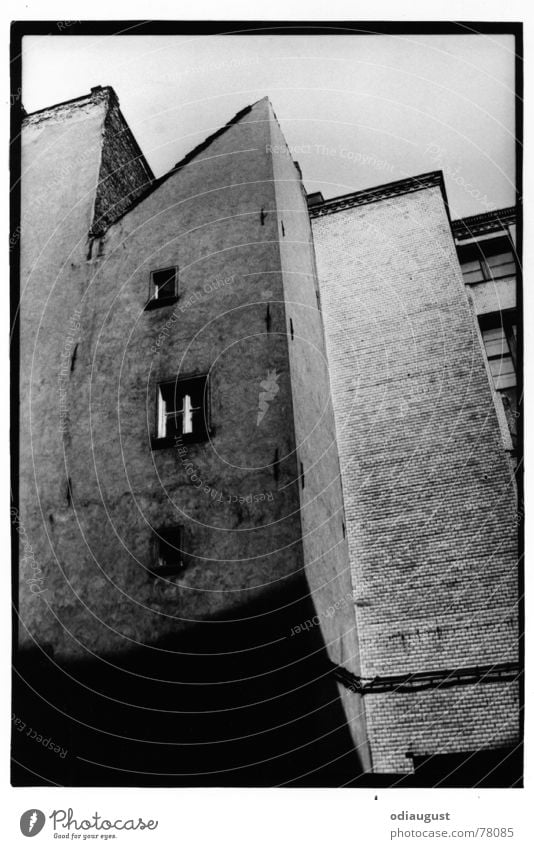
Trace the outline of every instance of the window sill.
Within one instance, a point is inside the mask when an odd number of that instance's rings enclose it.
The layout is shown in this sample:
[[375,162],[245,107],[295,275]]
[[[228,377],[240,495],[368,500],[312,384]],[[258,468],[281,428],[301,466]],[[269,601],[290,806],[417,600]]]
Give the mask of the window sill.
[[478,285],[485,283],[490,283],[498,280],[513,279],[517,277],[516,271],[501,275],[497,275],[490,277],[474,281],[468,281],[464,280],[465,285],[469,286],[473,286]]
[[144,308],[144,311],[150,311],[161,308],[167,307],[177,303],[178,299],[177,295],[172,297],[163,298],[157,299],[152,299],[148,301]]
[[181,561],[178,563],[162,567],[154,567],[150,570],[150,574],[153,581],[163,578],[164,579],[181,576],[185,570],[185,564]]
[[209,435],[207,431],[203,431],[192,434],[186,434],[181,436],[163,437],[151,437],[150,446],[152,451],[157,450],[171,448],[177,449],[184,445],[200,443],[208,441]]

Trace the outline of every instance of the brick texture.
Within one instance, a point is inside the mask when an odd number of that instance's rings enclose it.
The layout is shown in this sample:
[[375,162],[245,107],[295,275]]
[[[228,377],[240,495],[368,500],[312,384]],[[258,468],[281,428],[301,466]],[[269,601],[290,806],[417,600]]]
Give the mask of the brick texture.
[[112,89],[106,87],[98,96],[105,99],[107,108],[103,129],[103,136],[101,162],[95,204],[92,232],[99,234],[105,231],[107,227],[125,213],[128,209],[142,194],[148,190],[154,180],[154,176],[131,131],[124,119],[120,110],[118,101]]
[[416,694],[392,694],[370,695],[365,698],[369,733],[374,742],[373,754],[375,770],[396,773],[411,770],[412,760],[406,756],[407,752],[420,756],[500,748],[517,742],[517,724],[515,719],[519,711],[518,686],[516,682],[486,683],[447,690],[434,690]]
[[[363,676],[390,675],[516,660],[517,632],[516,517],[514,493],[479,338],[462,281],[455,248],[439,185],[315,218],[313,224],[341,463]],[[409,770],[405,753],[417,744],[422,752],[455,751],[503,745],[518,737],[517,707],[510,694],[509,682],[414,694],[367,696],[365,702],[375,771]]]

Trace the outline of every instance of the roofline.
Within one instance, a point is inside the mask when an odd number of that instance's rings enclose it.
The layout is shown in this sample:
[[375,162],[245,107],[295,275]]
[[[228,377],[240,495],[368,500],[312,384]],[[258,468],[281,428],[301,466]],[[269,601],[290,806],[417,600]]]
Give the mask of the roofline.
[[52,113],[57,109],[74,104],[80,104],[91,101],[98,102],[107,98],[108,112],[110,107],[115,106],[124,125],[124,131],[128,133],[137,154],[137,158],[142,159],[152,182],[155,180],[155,176],[131,128],[123,114],[120,108],[120,101],[113,87],[111,86],[99,86],[92,87],[89,93],[37,110],[31,113],[26,113],[23,118],[23,124],[34,116],[48,112]]
[[180,171],[200,153],[227,130],[234,125],[252,110],[258,103],[268,98],[264,97],[238,111],[226,124],[219,128],[196,146],[190,151],[166,173],[152,182],[145,191],[141,193],[122,215],[117,218],[113,223],[114,224],[118,222],[132,211],[136,207],[147,198],[172,176]]
[[517,207],[506,207],[456,220],[452,222],[452,228],[455,239],[460,240],[466,240],[490,233],[505,229],[510,224],[516,222],[517,214]]
[[309,208],[310,219],[316,218],[331,214],[348,209],[433,187],[438,186],[442,193],[448,211],[448,200],[446,194],[442,170],[438,170],[399,180],[351,193],[328,199]]
[[112,97],[110,99],[110,104],[114,101],[111,99],[115,96],[117,109],[120,117],[124,125],[124,130],[121,132],[127,132],[132,143],[137,153],[137,159],[142,159],[145,167],[152,182],[156,179],[152,169],[131,128],[120,108],[119,101],[113,89],[109,86]]
[[24,117],[25,120],[39,114],[55,110],[61,107],[77,103],[82,101],[94,99],[95,95],[99,94],[103,92],[108,92],[116,101],[117,105],[119,105],[119,100],[115,91],[112,86],[96,86],[91,89],[89,93],[70,99],[50,105],[26,114]]

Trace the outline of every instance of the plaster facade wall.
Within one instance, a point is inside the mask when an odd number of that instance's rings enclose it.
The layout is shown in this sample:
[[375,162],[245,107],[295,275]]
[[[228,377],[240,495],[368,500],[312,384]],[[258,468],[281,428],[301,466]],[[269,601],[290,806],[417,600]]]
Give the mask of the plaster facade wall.
[[[364,678],[516,660],[517,654],[517,565],[514,487],[502,442],[479,335],[469,306],[439,186],[322,216],[312,220],[321,292],[344,490],[348,532]],[[407,771],[411,766],[405,755],[414,736],[427,751],[467,745],[459,730],[456,744],[440,736],[441,725],[420,724],[416,706],[430,698],[419,694],[404,696],[401,703],[412,705],[407,716],[399,717],[399,697],[387,693],[365,698],[374,769]],[[482,732],[490,749],[519,734],[517,712],[506,700],[494,702],[494,728]],[[447,711],[456,711],[458,729],[477,706],[479,689],[445,692],[439,700],[444,728]],[[471,740],[473,748],[480,746],[480,732]]]
[[[179,698],[190,706],[194,739],[252,739],[250,744],[209,750],[184,750],[191,774],[245,769],[261,784],[256,761],[265,764],[267,782],[351,782],[368,763],[359,699],[336,685],[328,659],[357,671],[357,648],[333,419],[309,223],[302,187],[291,164],[293,186],[278,193],[269,146],[276,120],[266,98],[243,112],[168,174],[101,235],[89,230],[92,220],[122,202],[121,188],[101,175],[120,171],[133,148],[110,148],[102,157],[97,202],[91,194],[75,233],[65,233],[65,250],[74,238],[85,246],[61,266],[63,244],[52,243],[48,271],[57,273],[59,284],[39,305],[48,333],[42,336],[36,316],[24,315],[23,337],[32,338],[39,363],[39,394],[29,406],[28,455],[23,457],[25,532],[40,561],[39,593],[21,581],[21,613],[27,633],[21,647],[34,645],[69,668],[80,685],[67,688],[73,706],[72,745],[88,753],[102,745],[94,726],[116,733],[123,724],[137,740],[146,720],[138,704],[171,714]],[[158,382],[206,374],[209,388],[209,432],[206,441],[155,444]],[[181,569],[173,576],[157,577],[157,532],[178,525],[182,528]],[[153,271],[171,266],[178,268],[178,301],[146,310]],[[154,736],[158,743],[171,739],[157,766],[174,774],[179,730],[160,722]],[[289,213],[296,251],[281,248],[279,205],[298,198],[299,209]],[[290,355],[285,299],[292,298],[306,345]],[[136,755],[113,746],[105,757],[136,771]],[[142,692],[130,670],[153,670],[156,689]],[[128,704],[115,714],[104,704],[119,682]],[[72,780],[92,783],[100,777],[76,766]],[[305,463],[306,498],[300,498],[300,462]],[[95,122],[95,138],[110,139],[102,120]],[[226,703],[229,716],[204,717]],[[141,168],[133,192],[142,191],[146,175]],[[57,351],[49,348],[50,332],[57,334]],[[215,690],[188,687],[198,679]],[[120,657],[115,677],[107,668]],[[91,698],[80,692],[86,680]]]
[[[299,574],[302,564],[289,379],[275,215],[262,222],[261,209],[275,206],[271,162],[265,148],[269,130],[266,101],[214,142],[205,154],[171,176],[110,229],[92,259],[71,263],[62,283],[79,324],[75,361],[69,363],[61,433],[59,429],[54,368],[41,380],[50,405],[44,425],[33,429],[33,462],[41,511],[30,531],[35,550],[42,552],[48,536],[52,554],[43,567],[47,592],[37,599],[26,594],[25,618],[43,639],[70,656],[86,650],[116,651],[233,608]],[[209,374],[211,398],[210,442],[150,451],[156,425],[156,388],[159,381],[193,373]],[[184,526],[184,571],[175,581],[154,579],[154,531],[170,524]],[[175,306],[145,312],[151,269],[179,265],[180,297]],[[256,424],[261,383],[269,367],[279,372],[279,394],[266,415],[270,428],[260,436]],[[53,300],[49,312],[60,342],[65,326],[65,312],[58,323]],[[267,286],[276,293],[270,309],[271,330],[265,330],[269,299],[262,294]]]
[[67,482],[62,435],[66,381],[70,371],[71,359],[79,334],[81,279],[85,279],[87,236],[91,225],[100,164],[102,135],[106,110],[105,101],[88,97],[73,103],[38,113],[25,119],[22,131],[21,156],[22,174],[21,189],[20,384],[19,514],[21,644],[33,645],[32,634],[52,642],[55,622],[43,623],[51,617],[46,598],[51,588],[49,575],[58,569],[54,556],[49,503],[64,503]]
[[[145,709],[168,713],[153,731],[155,767],[176,776],[176,746],[187,728],[200,743],[198,750],[185,743],[186,775],[228,774],[247,768],[252,783],[261,783],[262,762],[267,783],[347,782],[357,777],[365,758],[355,755],[363,737],[353,703],[339,690],[326,659],[353,664],[354,622],[350,598],[342,598],[336,572],[348,578],[346,545],[339,535],[340,488],[330,499],[334,531],[324,532],[325,544],[303,549],[293,402],[304,390],[302,362],[289,356],[279,225],[272,155],[268,152],[273,114],[266,98],[243,113],[171,172],[100,237],[88,238],[94,199],[90,197],[76,232],[65,234],[65,250],[74,238],[85,246],[62,267],[62,243],[52,245],[47,268],[58,275],[58,286],[41,302],[39,316],[24,314],[23,337],[32,338],[41,369],[28,411],[29,431],[23,464],[26,483],[22,496],[27,539],[39,558],[39,593],[21,580],[22,649],[34,644],[48,657],[74,672],[64,697],[72,701],[71,745],[89,757],[103,746],[99,727],[114,735],[126,727],[134,740],[145,734]],[[209,439],[155,446],[157,383],[197,374],[209,376]],[[165,579],[155,573],[157,531],[177,524],[182,528],[182,569]],[[178,267],[178,302],[147,310],[152,270]],[[137,776],[138,750],[113,745],[103,757]],[[188,725],[173,727],[176,698],[190,706]],[[101,776],[75,764],[71,781],[95,783]],[[313,265],[310,243],[292,262]],[[333,453],[320,470],[329,488]],[[332,539],[337,546],[333,569],[325,555]],[[143,674],[154,675],[155,688],[139,688]],[[320,319],[308,327],[323,345]],[[105,702],[112,693],[122,709],[113,712]],[[314,398],[329,401],[328,380]],[[226,704],[229,716],[204,717]],[[224,744],[211,750],[201,747],[214,738]],[[324,581],[319,576],[320,557],[329,570]],[[335,434],[330,410],[327,448]],[[328,511],[307,522],[329,521]],[[95,136],[102,136],[102,122],[95,123]],[[190,687],[199,680],[213,689]],[[292,391],[293,370],[299,387]]]

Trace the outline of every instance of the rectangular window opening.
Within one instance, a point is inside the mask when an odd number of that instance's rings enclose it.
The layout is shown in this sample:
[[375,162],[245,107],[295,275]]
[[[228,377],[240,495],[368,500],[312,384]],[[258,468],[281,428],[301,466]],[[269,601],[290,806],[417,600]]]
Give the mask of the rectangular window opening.
[[178,298],[178,267],[168,267],[168,268],[152,271],[150,277],[150,286],[149,301],[144,309],[153,309],[166,306],[176,302]]
[[479,318],[484,346],[489,367],[494,386],[501,398],[508,424],[514,447],[517,443],[517,425],[518,409],[516,364],[517,348],[517,325],[514,311],[486,315]]
[[183,535],[181,526],[174,526],[172,527],[160,528],[155,533],[156,562],[154,570],[159,576],[172,575],[180,572],[183,568],[183,556],[182,547]]
[[508,239],[500,238],[489,242],[482,242],[476,245],[465,246],[459,249],[459,256],[464,282],[468,284],[494,280],[504,277],[514,276],[516,272],[516,265],[513,248]]
[[153,442],[153,447],[163,447],[168,444],[173,444],[177,439],[186,441],[205,441],[208,437],[208,383],[206,375],[191,377],[161,382],[157,388],[157,413],[156,436]]

